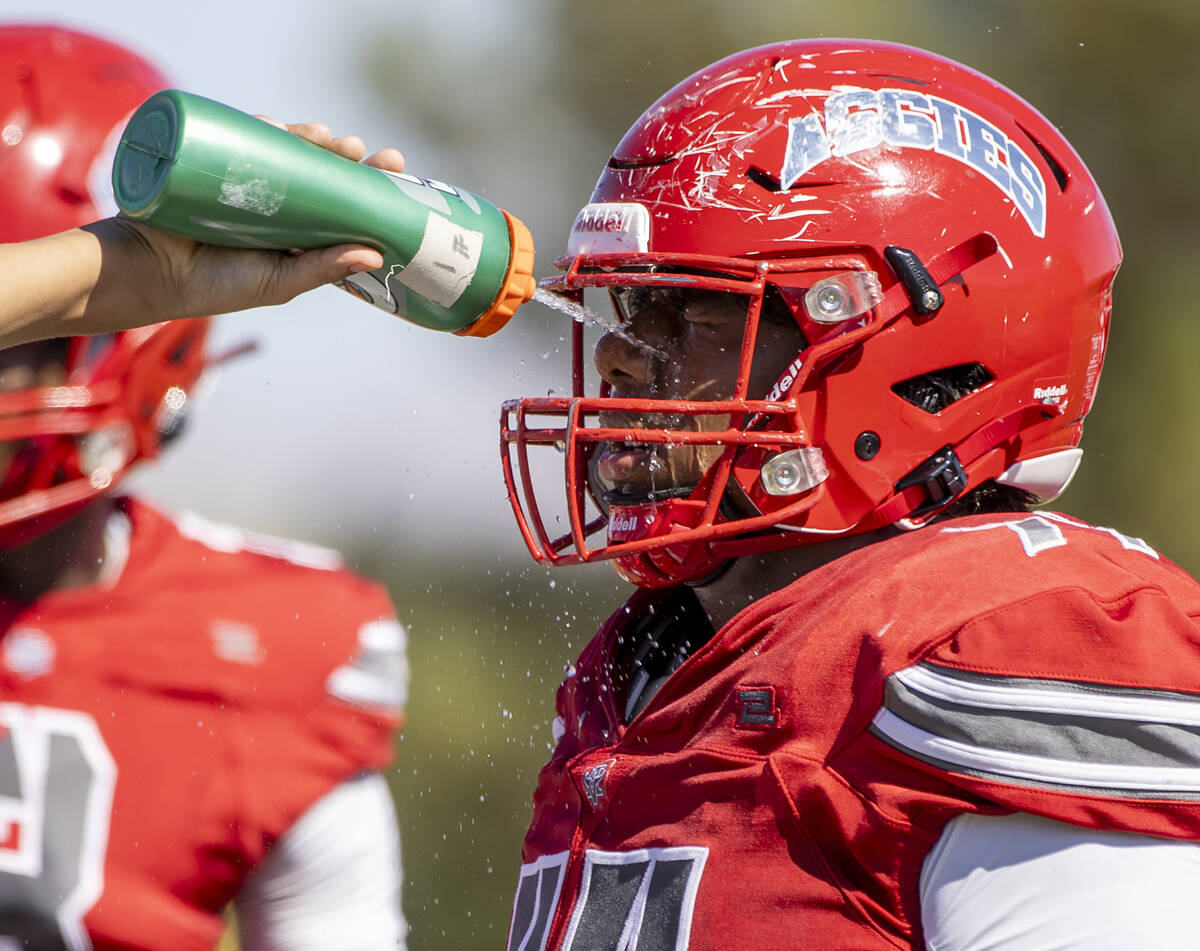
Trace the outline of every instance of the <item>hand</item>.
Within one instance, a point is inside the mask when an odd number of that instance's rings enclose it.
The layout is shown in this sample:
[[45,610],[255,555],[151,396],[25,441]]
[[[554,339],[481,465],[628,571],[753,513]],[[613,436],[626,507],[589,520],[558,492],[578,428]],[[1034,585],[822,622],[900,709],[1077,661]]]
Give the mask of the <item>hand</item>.
[[[203,316],[286,302],[301,293],[357,272],[382,267],[382,256],[371,247],[344,245],[290,255],[284,252],[227,248],[193,242],[119,215],[81,228],[26,242],[0,245],[0,348],[43,338],[114,332],[174,318]],[[364,160],[365,146],[357,136],[334,137],[326,126],[306,123],[281,127],[355,161]],[[404,159],[396,149],[385,149],[365,159],[366,163],[391,172],[403,171]]]
[[[352,273],[379,268],[383,262],[379,251],[360,245],[344,245],[289,255],[278,252],[225,248],[167,234],[122,216],[91,226],[98,235],[125,243],[149,263],[150,284],[142,284],[166,307],[155,319],[224,313],[256,306],[280,304],[321,285],[342,280]],[[257,117],[347,158],[393,172],[404,171],[404,157],[394,148],[383,149],[364,159],[366,148],[358,136],[334,137],[328,126],[312,123],[286,125],[263,116]]]

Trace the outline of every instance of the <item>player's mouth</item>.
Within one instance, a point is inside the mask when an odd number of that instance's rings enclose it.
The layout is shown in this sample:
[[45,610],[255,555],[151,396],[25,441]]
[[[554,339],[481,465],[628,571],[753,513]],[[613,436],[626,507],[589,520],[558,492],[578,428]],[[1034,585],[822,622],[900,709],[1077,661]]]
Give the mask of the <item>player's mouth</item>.
[[[687,447],[659,442],[643,442],[632,439],[597,444],[589,464],[593,489],[605,504],[635,505],[689,494],[693,487],[677,485],[683,460],[680,455]],[[607,412],[600,415],[599,424],[605,428],[647,430],[689,430],[694,428],[694,420],[682,415],[657,413],[642,414]]]
[[634,505],[688,494],[692,489],[675,485],[671,475],[671,469],[665,457],[665,446],[661,444],[624,443],[600,443],[592,460],[591,470],[593,479],[604,502],[609,505]]
[[664,466],[653,446],[639,443],[625,443],[617,444],[607,443],[601,445],[595,459],[595,473],[606,486],[615,488],[620,487],[649,486],[653,481],[654,474],[663,470]]

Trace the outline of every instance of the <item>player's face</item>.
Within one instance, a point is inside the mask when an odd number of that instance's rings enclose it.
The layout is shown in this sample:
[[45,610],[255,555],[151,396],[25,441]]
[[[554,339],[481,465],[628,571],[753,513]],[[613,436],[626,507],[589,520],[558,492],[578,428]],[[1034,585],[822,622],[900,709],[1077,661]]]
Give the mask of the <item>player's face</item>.
[[[0,350],[0,393],[9,393],[23,390],[57,386],[65,383],[65,341],[51,340],[25,344]],[[21,447],[23,440],[0,440],[0,483],[7,476],[12,460]]]
[[[612,397],[715,401],[733,396],[748,310],[746,297],[713,291],[636,287],[614,291],[614,304],[629,339],[610,333],[599,340],[593,355],[600,375],[610,384]],[[607,499],[626,498],[632,502],[658,492],[693,487],[722,452],[718,446],[621,443],[599,445],[591,460],[592,478]],[[747,396],[762,399],[804,345],[799,328],[792,324],[760,321]],[[703,431],[728,429],[729,415],[601,414],[601,425]]]

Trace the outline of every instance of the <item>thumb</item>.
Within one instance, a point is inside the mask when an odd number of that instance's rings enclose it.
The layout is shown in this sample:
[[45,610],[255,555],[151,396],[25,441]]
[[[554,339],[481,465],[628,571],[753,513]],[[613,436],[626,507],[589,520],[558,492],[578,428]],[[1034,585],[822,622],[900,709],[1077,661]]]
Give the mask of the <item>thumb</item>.
[[292,257],[283,259],[283,273],[280,280],[289,298],[323,285],[340,281],[354,273],[381,268],[383,264],[382,254],[374,249],[359,245],[342,245],[333,247],[308,251]]

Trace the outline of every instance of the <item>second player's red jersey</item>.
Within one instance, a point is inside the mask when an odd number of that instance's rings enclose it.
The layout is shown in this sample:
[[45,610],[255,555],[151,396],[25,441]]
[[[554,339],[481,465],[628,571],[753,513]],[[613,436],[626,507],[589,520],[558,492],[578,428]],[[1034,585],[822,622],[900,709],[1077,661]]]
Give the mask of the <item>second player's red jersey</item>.
[[128,560],[113,584],[50,593],[31,605],[0,603],[0,933],[28,939],[38,948],[117,948],[212,949],[223,929],[221,911],[272,844],[316,801],[344,780],[389,762],[392,730],[398,723],[404,643],[383,589],[342,569],[335,552],[251,536],[189,516],[173,520],[136,501],[122,500],[132,528]]
[[922,947],[918,881],[923,862],[949,820],[963,814],[1026,811],[1082,826],[1200,839],[1200,585],[1136,539],[1045,513],[965,518],[874,544],[826,565],[749,607],[690,657],[631,722],[624,722],[621,682],[613,676],[613,658],[630,633],[652,613],[669,611],[682,593],[639,593],[608,622],[570,671],[557,697],[562,738],[539,778],[508,944],[509,950],[796,948],[847,951]]

